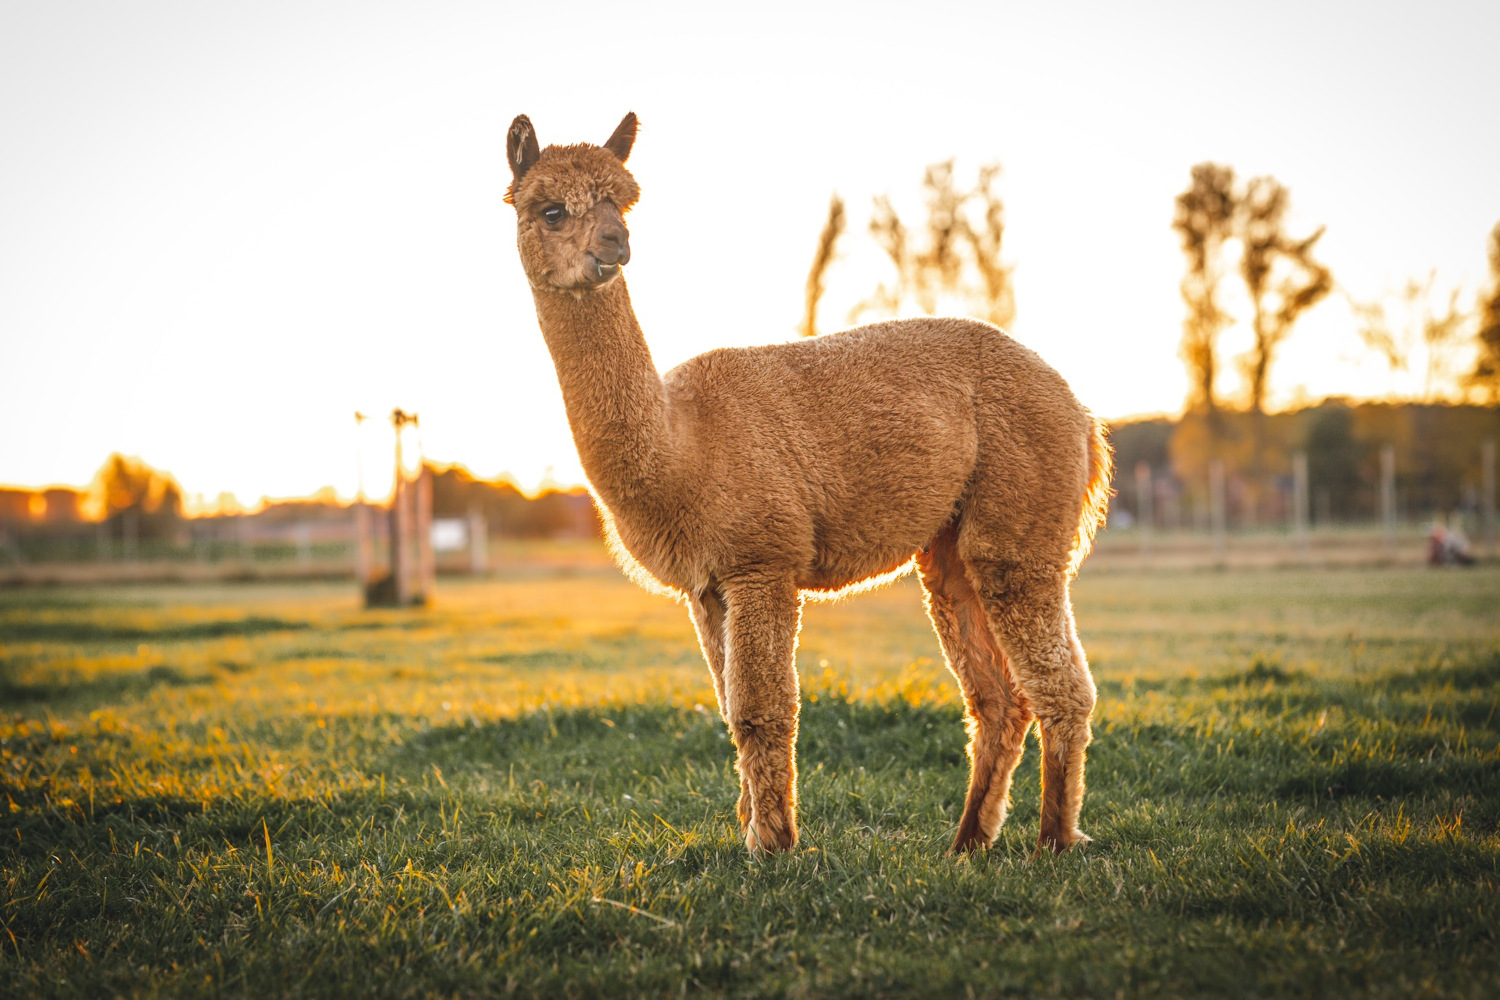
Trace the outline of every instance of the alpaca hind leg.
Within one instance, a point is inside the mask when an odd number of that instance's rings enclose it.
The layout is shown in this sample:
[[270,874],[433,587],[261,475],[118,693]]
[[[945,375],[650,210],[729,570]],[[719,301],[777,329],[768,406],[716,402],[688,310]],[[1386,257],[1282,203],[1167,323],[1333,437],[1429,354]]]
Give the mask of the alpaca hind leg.
[[941,531],[916,558],[925,594],[925,606],[942,645],[949,669],[957,679],[964,697],[972,776],[952,852],[963,852],[991,846],[1005,819],[1013,773],[1020,759],[1032,715],[1012,679],[977,596],[956,553],[956,528],[952,524]]
[[725,584],[727,652],[724,675],[726,717],[738,752],[737,764],[742,780],[742,808],[748,790],[748,817],[744,822],[746,844],[752,854],[791,849],[798,841],[795,748],[798,723],[799,699],[794,657],[802,602],[792,580],[756,580]]
[[[703,653],[711,671],[716,699],[721,717],[728,722],[724,675],[726,650],[726,624],[727,610],[722,591],[715,585],[711,585],[690,596],[690,614],[698,636]],[[742,776],[740,797],[737,806],[737,813],[742,829],[747,826],[750,816],[750,799],[748,782]]]
[[1097,694],[1075,627],[1064,570],[1023,569],[992,564],[970,564],[980,597],[992,626],[1010,660],[1017,681],[1039,722],[1042,748],[1042,795],[1040,849],[1060,852],[1089,840],[1077,829],[1084,791],[1085,751],[1091,739],[1090,718]]

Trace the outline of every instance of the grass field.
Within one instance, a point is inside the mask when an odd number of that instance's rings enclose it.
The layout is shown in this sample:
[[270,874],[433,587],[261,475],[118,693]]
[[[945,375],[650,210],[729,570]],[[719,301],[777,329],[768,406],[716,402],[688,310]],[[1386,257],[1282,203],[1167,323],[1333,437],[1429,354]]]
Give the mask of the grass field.
[[799,656],[805,694],[800,745],[803,837],[797,852],[753,863],[735,826],[731,752],[683,609],[632,588],[592,553],[519,565],[488,582],[444,582],[432,610],[363,612],[348,587],[331,585],[0,590],[0,992],[7,996],[273,996],[684,995],[1497,996],[1500,976],[1500,569],[1156,574],[1086,572],[1074,594],[1100,690],[1083,826],[1096,840],[1085,853],[1032,859],[1038,817],[1035,743],[1019,771],[1013,813],[994,851],[967,860],[945,857],[968,779],[959,706],[910,579],[840,605],[809,605]]

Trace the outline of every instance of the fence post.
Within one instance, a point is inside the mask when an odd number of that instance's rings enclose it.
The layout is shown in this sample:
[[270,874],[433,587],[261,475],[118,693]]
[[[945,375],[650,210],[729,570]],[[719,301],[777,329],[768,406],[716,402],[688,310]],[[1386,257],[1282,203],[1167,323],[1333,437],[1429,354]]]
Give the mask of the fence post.
[[476,575],[483,575],[487,570],[488,542],[488,527],[486,518],[481,507],[476,503],[470,506],[468,513],[468,530],[470,553],[470,573]]
[[396,483],[391,513],[391,541],[390,564],[396,604],[401,607],[408,606],[412,601],[410,539],[412,531],[409,504],[410,489],[406,481],[406,474],[399,461],[399,432],[398,428],[398,457]]
[[370,582],[373,562],[369,522],[369,509],[362,495],[353,507],[355,541],[354,550],[354,570],[357,581],[362,589],[367,588]]
[[1227,526],[1225,468],[1222,460],[1214,458],[1209,465],[1210,518],[1212,535],[1213,551],[1217,561],[1222,565],[1226,556],[1227,544]]
[[435,560],[432,544],[432,498],[433,480],[431,468],[424,463],[418,475],[415,500],[416,514],[415,521],[416,563],[419,591],[416,599],[423,604],[431,603],[435,586]]
[[1381,469],[1380,498],[1380,511],[1384,543],[1388,556],[1394,556],[1396,543],[1395,536],[1396,504],[1395,497],[1395,459],[1393,446],[1389,444],[1382,446],[1380,455]]
[[133,508],[125,511],[122,518],[123,540],[123,558],[126,564],[136,562],[139,530],[138,512]]
[[1496,490],[1496,440],[1491,438],[1484,441],[1482,445],[1482,514],[1489,558],[1494,559],[1497,555]]
[[1147,462],[1141,461],[1135,465],[1135,478],[1137,502],[1137,522],[1139,533],[1140,552],[1143,557],[1150,555],[1151,543],[1151,536],[1154,520],[1151,468]]
[[1293,456],[1294,500],[1294,532],[1297,544],[1304,554],[1309,550],[1310,501],[1307,453],[1299,450]]

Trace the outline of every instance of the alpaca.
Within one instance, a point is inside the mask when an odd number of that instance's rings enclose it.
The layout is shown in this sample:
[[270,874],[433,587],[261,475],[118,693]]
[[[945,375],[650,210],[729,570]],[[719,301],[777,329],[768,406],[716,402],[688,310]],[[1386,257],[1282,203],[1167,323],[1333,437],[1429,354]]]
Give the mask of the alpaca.
[[513,179],[504,200],[517,210],[519,253],[562,391],[572,434],[621,567],[642,583],[662,586],[687,603],[736,752],[741,788],[737,813],[750,853],[788,851],[798,840],[795,747],[800,699],[794,657],[804,596],[838,592],[916,566],[926,607],[965,702],[972,773],[954,852],[990,846],[1004,821],[1011,780],[1033,718],[1039,722],[1043,764],[1040,849],[1060,852],[1088,840],[1078,829],[1095,688],[1074,623],[1068,588],[1105,512],[1112,461],[1102,425],[1090,416],[1055,370],[993,325],[971,320],[930,318],[880,323],[827,336],[767,346],[709,351],[659,375],[635,316],[621,271],[631,256],[624,214],[638,201],[639,187],[625,166],[638,126],[631,112],[601,147],[586,143],[541,149],[529,118],[516,117],[506,143]]

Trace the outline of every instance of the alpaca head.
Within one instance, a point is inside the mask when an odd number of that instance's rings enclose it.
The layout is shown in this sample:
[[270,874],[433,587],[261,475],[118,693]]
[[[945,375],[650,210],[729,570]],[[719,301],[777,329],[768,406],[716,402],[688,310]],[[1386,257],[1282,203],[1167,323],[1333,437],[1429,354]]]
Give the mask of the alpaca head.
[[628,113],[602,147],[586,143],[540,149],[530,119],[518,115],[508,131],[507,154],[514,178],[504,200],[514,206],[518,215],[518,245],[524,269],[534,289],[581,295],[604,287],[614,280],[630,256],[628,234],[623,217],[639,196],[639,186],[624,165],[633,145],[637,128],[636,114]]

